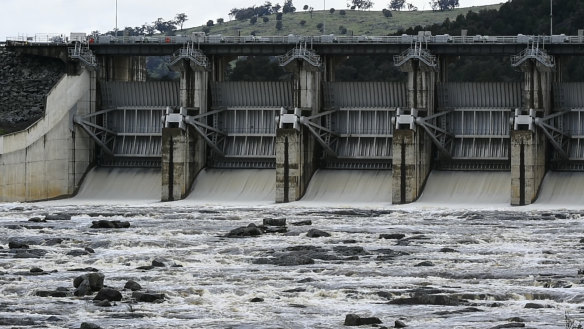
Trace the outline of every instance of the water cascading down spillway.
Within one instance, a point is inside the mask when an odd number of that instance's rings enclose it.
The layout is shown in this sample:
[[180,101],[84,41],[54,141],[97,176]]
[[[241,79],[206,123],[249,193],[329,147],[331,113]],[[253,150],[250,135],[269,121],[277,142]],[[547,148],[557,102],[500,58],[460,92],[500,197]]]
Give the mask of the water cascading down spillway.
[[315,174],[304,196],[303,201],[323,201],[341,203],[368,202],[387,202],[391,201],[392,181],[391,177],[392,157],[392,143],[394,127],[392,121],[397,108],[406,106],[406,84],[399,82],[325,82],[324,87],[324,111],[311,117],[303,118],[306,127],[316,136],[322,150],[319,170]]

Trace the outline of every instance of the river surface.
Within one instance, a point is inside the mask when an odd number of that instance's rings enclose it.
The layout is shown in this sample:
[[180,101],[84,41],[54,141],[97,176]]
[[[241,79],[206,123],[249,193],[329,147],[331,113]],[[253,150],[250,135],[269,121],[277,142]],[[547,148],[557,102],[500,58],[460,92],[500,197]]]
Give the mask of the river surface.
[[[441,208],[421,205],[406,207],[386,206],[334,207],[311,203],[240,205],[190,204],[184,201],[175,203],[117,204],[52,203],[38,204],[0,204],[0,325],[31,328],[78,328],[82,322],[92,322],[104,328],[341,328],[347,314],[352,313],[365,317],[377,317],[390,329],[398,318],[412,328],[494,328],[512,323],[527,328],[566,328],[565,315],[580,320],[584,313],[584,256],[584,210],[556,210],[528,208],[481,209]],[[73,297],[73,279],[86,272],[72,270],[94,268],[105,275],[105,285],[122,291],[123,299],[110,307],[95,306],[93,296]],[[234,238],[224,237],[230,230],[253,223],[260,225],[265,218],[286,218],[288,233],[269,233],[254,237]],[[135,302],[124,286],[129,279],[136,280],[145,290],[165,294],[165,300],[159,303]],[[313,258],[314,264],[286,266],[273,265],[270,260],[293,253]],[[118,229],[92,229],[92,222],[100,219],[128,221],[131,227]],[[71,220],[28,221],[33,218],[52,213],[72,215]],[[42,290],[54,290],[61,287],[67,292],[65,297],[40,297],[35,294]],[[28,251],[9,249],[8,241],[19,241],[30,245]],[[310,238],[306,234],[312,228],[330,233],[330,237]],[[95,252],[72,257],[67,253],[89,247]],[[166,265],[147,270],[136,268],[151,264],[156,258]],[[403,238],[382,239],[379,234],[404,234]],[[296,226],[290,224],[308,220],[312,225]],[[36,274],[29,271],[36,266],[44,271]],[[36,258],[22,258],[24,251]]]

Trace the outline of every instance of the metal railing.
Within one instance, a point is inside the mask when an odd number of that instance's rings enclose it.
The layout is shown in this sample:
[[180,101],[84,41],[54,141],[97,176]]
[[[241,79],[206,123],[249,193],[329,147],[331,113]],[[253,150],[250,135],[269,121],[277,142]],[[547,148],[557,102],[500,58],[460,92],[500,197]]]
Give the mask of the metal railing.
[[300,59],[304,60],[314,67],[321,67],[321,57],[313,51],[308,49],[304,46],[301,45],[300,47],[292,49],[284,55],[277,57],[279,62],[279,66],[285,66],[291,62],[296,59]]
[[71,58],[80,60],[83,63],[89,67],[96,67],[97,65],[96,57],[95,56],[90,49],[79,42],[76,42],[74,47],[68,49],[68,53]]
[[415,43],[414,48],[410,48],[403,52],[402,54],[394,56],[394,65],[399,67],[409,60],[412,59],[417,59],[424,63],[430,67],[437,67],[437,60],[436,56],[432,55],[428,50],[423,48],[421,43]]
[[544,51],[539,48],[539,44],[535,43],[532,43],[531,46],[525,49],[519,54],[511,57],[511,62],[512,66],[516,67],[520,65],[530,58],[536,60],[546,67],[555,67],[555,61],[554,57],[549,55]]
[[170,63],[172,65],[174,65],[184,58],[191,61],[195,64],[203,68],[208,68],[209,64],[208,58],[198,49],[195,49],[193,43],[187,43],[184,47],[178,50],[174,53]]
[[[537,43],[543,45],[550,44],[584,44],[584,36],[572,36],[560,35],[546,36],[524,35],[520,34],[515,36],[485,36],[481,35],[465,36],[438,35],[432,36],[425,35],[421,36],[415,35],[387,36],[341,36],[333,35],[307,36],[294,35],[280,36],[241,36],[205,35],[197,32],[190,35],[164,36],[163,35],[119,36],[103,35],[87,37],[87,43],[94,44],[184,44],[188,43],[207,44],[297,44],[301,43],[308,44],[330,44],[334,43],[345,44],[412,44],[416,42],[423,42],[429,44],[521,44]],[[7,42],[18,42],[26,44],[59,44],[70,43],[69,39],[62,34],[37,34],[33,36],[6,37]]]

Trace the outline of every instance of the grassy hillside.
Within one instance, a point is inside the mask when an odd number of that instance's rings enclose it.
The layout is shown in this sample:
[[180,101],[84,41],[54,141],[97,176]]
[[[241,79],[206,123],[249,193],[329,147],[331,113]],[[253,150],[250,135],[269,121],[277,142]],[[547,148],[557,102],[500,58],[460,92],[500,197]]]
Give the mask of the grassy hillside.
[[[276,28],[276,15],[268,15],[269,21],[264,23],[261,16],[253,26],[249,21],[227,21],[222,24],[217,24],[210,28],[209,34],[221,34],[229,36],[237,36],[238,32],[242,35],[250,35],[253,31],[257,35],[286,35],[290,34],[307,35],[320,35],[324,33],[317,29],[317,24],[324,22],[325,28],[325,34],[340,34],[340,27],[345,27],[348,35],[386,35],[394,33],[401,29],[405,29],[419,25],[424,26],[441,23],[447,18],[453,20],[460,14],[464,15],[469,11],[477,12],[487,9],[497,9],[502,5],[491,5],[487,6],[478,6],[466,8],[460,8],[450,11],[437,12],[431,11],[392,11],[392,17],[387,18],[379,11],[366,11],[346,10],[346,15],[340,15],[340,10],[336,10],[332,15],[329,11],[314,11],[311,18],[310,13],[302,11],[283,15],[282,19],[283,27],[279,32]],[[186,33],[203,30],[203,26],[186,29]],[[304,27],[299,23],[306,20]]]

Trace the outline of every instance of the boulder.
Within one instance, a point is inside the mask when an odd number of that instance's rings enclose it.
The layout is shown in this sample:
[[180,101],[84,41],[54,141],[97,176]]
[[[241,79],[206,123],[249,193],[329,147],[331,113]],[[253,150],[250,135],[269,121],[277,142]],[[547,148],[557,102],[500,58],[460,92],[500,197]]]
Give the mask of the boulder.
[[159,259],[154,259],[152,262],[152,266],[155,267],[166,267],[166,266],[163,260]]
[[286,218],[264,218],[263,221],[263,225],[266,226],[286,226]]
[[255,303],[264,302],[264,299],[262,298],[256,297],[252,299],[251,298],[250,302]]
[[363,318],[358,315],[354,314],[347,314],[345,320],[344,325],[347,326],[357,326],[368,325],[381,324],[382,322],[379,318],[375,317],[363,317]]
[[94,301],[102,301],[106,300],[111,301],[121,301],[122,299],[122,294],[118,291],[114,289],[110,288],[102,288],[97,294],[94,298]]
[[415,293],[412,297],[395,299],[390,301],[389,304],[398,305],[430,305],[453,306],[457,306],[461,304],[461,300],[458,298],[445,295],[437,294]]
[[91,288],[88,280],[83,280],[76,288],[74,292],[74,295],[78,297],[82,297],[88,295],[89,295],[93,292]]
[[394,233],[392,234],[380,234],[379,239],[390,239],[399,240],[404,238],[405,236],[405,234],[398,233]]
[[136,282],[132,280],[128,280],[123,288],[126,289],[133,291],[141,290],[142,289],[141,285]]
[[128,221],[108,220],[99,220],[97,221],[92,221],[92,226],[89,228],[108,229],[130,228],[130,224]]
[[94,300],[94,305],[100,307],[109,307],[113,306],[109,300],[105,299],[106,300]]
[[535,303],[529,302],[531,303],[527,303],[524,308],[533,309],[538,309],[545,308],[545,306],[541,304]]
[[245,237],[258,236],[262,235],[262,232],[255,224],[251,223],[246,227],[241,227],[231,230],[226,236],[231,238],[236,237]]
[[38,290],[40,291],[36,291],[35,295],[41,297],[53,297],[58,298],[67,297],[67,292],[63,291],[56,291],[58,290],[53,291],[43,290]]
[[404,322],[400,320],[396,320],[394,324],[394,327],[397,328],[404,328],[408,326],[404,323]]
[[10,241],[9,244],[9,249],[29,249],[29,245],[26,244],[18,241]]
[[88,251],[80,249],[75,249],[70,251],[66,253],[66,255],[74,257],[83,256],[88,255],[89,253]]
[[157,293],[137,292],[137,291],[132,293],[132,298],[133,298],[138,302],[147,302],[151,303],[156,302],[160,302],[164,300],[166,296],[162,293]]
[[503,324],[492,327],[489,329],[497,329],[514,328],[524,328],[525,326],[525,324],[523,323],[506,323],[508,324]]
[[79,329],[101,329],[101,327],[96,324],[92,323],[82,322]]
[[86,281],[91,291],[100,291],[103,287],[104,280],[105,278],[104,274],[100,273],[89,273],[77,277],[75,278],[73,283],[75,288],[77,288],[85,281]]
[[326,237],[330,237],[332,235],[324,231],[316,229],[311,229],[307,232],[306,236],[312,238]]

